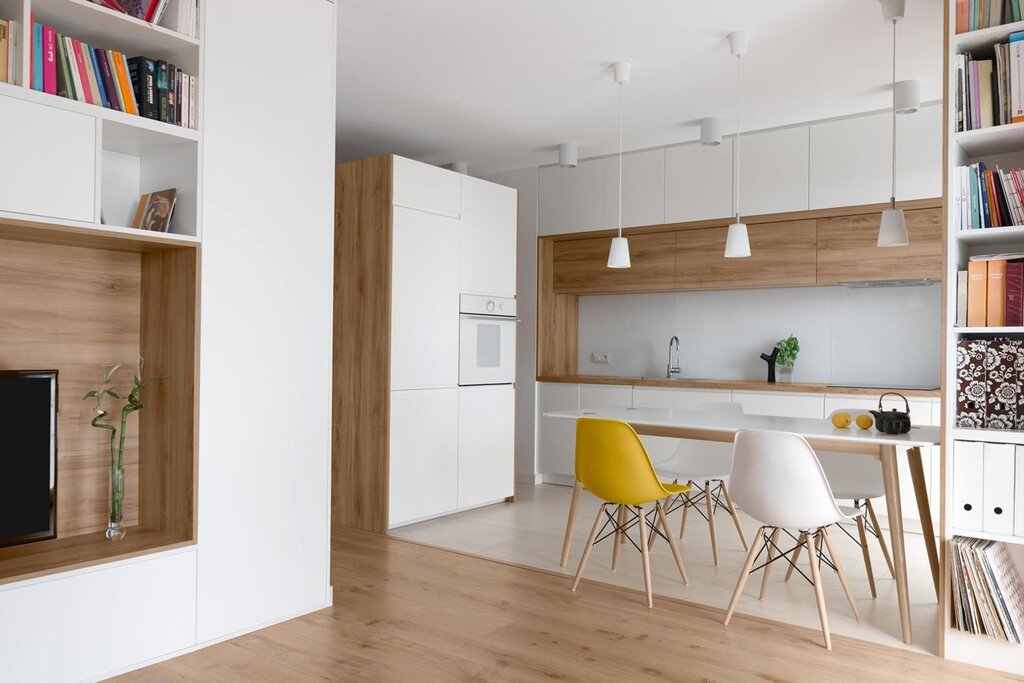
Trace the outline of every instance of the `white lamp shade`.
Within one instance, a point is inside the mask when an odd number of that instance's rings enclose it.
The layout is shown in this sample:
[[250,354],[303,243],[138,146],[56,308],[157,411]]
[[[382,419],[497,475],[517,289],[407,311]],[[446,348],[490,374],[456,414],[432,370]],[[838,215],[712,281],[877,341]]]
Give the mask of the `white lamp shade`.
[[631,268],[631,263],[627,237],[614,237],[612,240],[607,265],[608,268]]
[[574,168],[578,165],[578,148],[576,144],[572,143],[564,143],[559,145],[558,150],[558,163],[559,167]]
[[747,227],[746,223],[734,223],[728,226],[727,238],[724,256],[727,258],[742,258],[751,256]]
[[888,247],[905,246],[909,244],[909,240],[903,210],[896,208],[887,208],[883,210],[877,244],[878,247]]
[[722,139],[722,122],[720,118],[716,117],[709,117],[701,120],[700,129],[700,140],[703,145],[716,146],[720,144]]
[[920,106],[921,92],[920,82],[917,80],[905,80],[894,83],[894,110],[896,114],[911,114],[917,112]]

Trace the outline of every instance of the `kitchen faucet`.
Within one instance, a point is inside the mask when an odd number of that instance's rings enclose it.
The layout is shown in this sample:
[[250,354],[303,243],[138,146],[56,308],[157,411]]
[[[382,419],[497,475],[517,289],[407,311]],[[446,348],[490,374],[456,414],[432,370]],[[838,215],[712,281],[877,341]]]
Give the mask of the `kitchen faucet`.
[[[680,373],[679,361],[680,351],[680,343],[677,336],[673,336],[670,340],[669,345],[669,355],[666,378],[671,379]],[[673,349],[675,352],[675,363],[673,363]]]

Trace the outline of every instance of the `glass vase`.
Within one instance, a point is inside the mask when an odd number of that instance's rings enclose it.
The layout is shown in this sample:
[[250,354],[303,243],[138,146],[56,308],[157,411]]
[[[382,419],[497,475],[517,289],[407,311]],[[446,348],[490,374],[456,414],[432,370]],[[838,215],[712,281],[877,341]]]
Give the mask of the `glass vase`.
[[110,475],[110,505],[106,538],[112,540],[120,540],[126,535],[127,529],[122,526],[123,518],[124,474],[123,468],[112,468]]

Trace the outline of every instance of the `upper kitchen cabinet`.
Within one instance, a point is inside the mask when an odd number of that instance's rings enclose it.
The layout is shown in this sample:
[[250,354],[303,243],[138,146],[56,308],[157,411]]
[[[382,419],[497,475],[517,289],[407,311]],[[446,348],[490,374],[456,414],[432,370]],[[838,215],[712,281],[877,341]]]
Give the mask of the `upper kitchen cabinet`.
[[[657,149],[624,154],[622,158],[622,227],[631,227],[664,224],[665,220],[665,149]],[[618,226],[618,185],[619,177],[618,156],[604,159],[604,227],[613,228]]]
[[617,292],[664,291],[673,289],[675,282],[675,250],[676,238],[673,232],[629,235],[631,267],[627,269],[614,269],[606,267],[611,241],[611,237],[560,240],[553,243],[553,288],[555,294]]
[[695,143],[671,147],[665,150],[665,223],[671,223],[721,218],[731,215],[732,209],[732,139],[724,139],[719,146],[709,146]]
[[903,247],[877,248],[880,213],[819,219],[817,235],[817,284],[900,279],[940,278],[942,274],[942,208],[907,210],[905,216],[910,244]]
[[576,168],[564,168],[556,166],[539,168],[539,189],[538,234],[544,235],[595,230],[604,228],[604,181],[605,159],[581,161]]
[[517,207],[517,190],[469,176],[462,176],[461,285],[461,292],[513,297],[516,292]]
[[710,289],[815,284],[816,220],[802,220],[748,225],[751,254],[749,258],[733,259],[724,257],[727,227],[720,227],[676,232],[676,287],[683,289]]
[[740,169],[740,211],[743,216],[804,210],[808,209],[808,171],[809,133],[807,125],[791,128],[743,135],[739,141]]
[[[891,195],[892,118],[890,114],[885,113],[811,125],[810,135],[810,208],[814,209],[887,202]],[[941,197],[941,107],[928,105],[912,115],[896,117],[897,132],[896,189],[897,197],[904,200]]]
[[462,176],[448,170],[395,155],[393,159],[393,203],[399,206],[457,218],[461,212]]

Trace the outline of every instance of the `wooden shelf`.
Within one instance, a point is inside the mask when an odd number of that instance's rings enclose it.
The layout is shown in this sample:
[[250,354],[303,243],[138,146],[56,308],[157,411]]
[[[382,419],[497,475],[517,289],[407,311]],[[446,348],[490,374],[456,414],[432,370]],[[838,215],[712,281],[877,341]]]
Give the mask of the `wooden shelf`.
[[1024,327],[955,327],[954,332],[958,334],[1024,334]]
[[1024,30],[1024,20],[1000,25],[954,35],[953,40],[954,48],[959,52],[968,52],[990,47],[996,43],[1005,42],[1010,34],[1014,32]]
[[978,441],[994,443],[1007,443],[1024,445],[1024,431],[1007,430],[974,429],[970,428],[953,428],[953,440],[974,441]]
[[955,232],[954,235],[956,240],[965,244],[997,244],[1020,239],[1024,241],[1024,226],[1006,226],[1002,227],[994,227],[981,229],[963,230]]
[[981,157],[989,155],[1017,152],[1024,150],[1024,123],[1014,123],[966,131],[954,134],[954,140],[969,157]]
[[951,531],[951,535],[989,540],[1006,543],[1020,545],[1024,545],[1024,537],[1018,536],[1012,536],[1001,534],[996,534],[979,531],[966,531],[953,528]]
[[145,231],[132,228],[27,217],[0,212],[0,239],[6,239],[67,246],[74,246],[140,253],[144,253],[182,248],[198,248],[201,240],[196,236]]
[[48,575],[57,572],[97,565],[117,560],[193,545],[194,542],[163,531],[136,526],[128,528],[127,536],[119,541],[107,540],[103,532],[99,532],[0,549],[0,584]]

